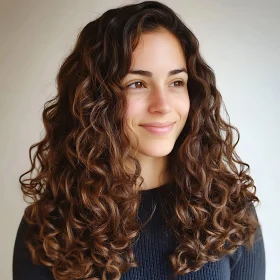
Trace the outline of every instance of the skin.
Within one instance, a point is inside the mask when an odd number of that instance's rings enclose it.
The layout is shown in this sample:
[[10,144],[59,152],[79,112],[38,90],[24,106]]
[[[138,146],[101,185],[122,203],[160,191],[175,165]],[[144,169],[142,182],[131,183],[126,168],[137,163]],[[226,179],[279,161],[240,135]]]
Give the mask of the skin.
[[[188,74],[183,71],[174,75],[167,75],[172,70],[179,69],[183,69],[187,70],[185,57],[181,45],[175,36],[165,29],[162,28],[154,32],[143,34],[141,37],[138,45],[132,54],[132,63],[130,71],[137,70],[142,70],[151,72],[150,77],[137,73],[128,73],[123,80],[128,107],[126,114],[126,120],[127,124],[125,132],[136,150],[136,141],[135,134],[139,139],[139,146],[136,156],[141,165],[141,175],[144,179],[144,183],[140,188],[144,190],[159,187],[167,182],[169,177],[166,171],[167,156],[172,150],[176,140],[180,134],[186,122],[190,106],[189,96],[187,86]],[[167,135],[155,135],[139,125],[154,122],[170,122],[175,122],[172,130]]]

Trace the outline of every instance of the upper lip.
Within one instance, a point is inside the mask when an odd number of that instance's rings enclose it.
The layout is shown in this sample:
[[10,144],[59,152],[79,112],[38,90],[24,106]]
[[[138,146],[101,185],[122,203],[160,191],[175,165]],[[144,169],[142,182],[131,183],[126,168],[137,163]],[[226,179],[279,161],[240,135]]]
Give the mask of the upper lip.
[[141,124],[141,126],[145,126],[158,127],[165,127],[173,124],[175,122],[152,122],[154,123],[149,123]]

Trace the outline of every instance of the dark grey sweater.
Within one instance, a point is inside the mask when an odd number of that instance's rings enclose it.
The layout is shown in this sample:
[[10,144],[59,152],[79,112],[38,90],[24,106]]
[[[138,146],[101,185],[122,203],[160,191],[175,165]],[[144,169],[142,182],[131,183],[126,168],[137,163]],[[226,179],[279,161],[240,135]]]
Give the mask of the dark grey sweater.
[[[169,262],[168,256],[174,249],[175,241],[171,232],[167,230],[159,203],[159,193],[162,187],[143,191],[142,199],[139,211],[139,218],[142,222],[146,221],[151,214],[155,210],[151,219],[140,234],[134,246],[133,251],[137,260],[140,264],[140,267],[132,268],[122,275],[121,280],[167,280],[171,279],[172,268]],[[256,231],[254,247],[252,251],[248,252],[245,246],[240,246],[233,256],[226,256],[219,261],[206,263],[200,270],[181,276],[176,276],[176,280],[265,280],[265,251],[261,228]],[[24,244],[24,234],[27,229],[27,223],[22,218],[17,234],[15,242],[13,261],[13,280],[55,280],[51,273],[46,267],[35,265],[31,262],[30,254]]]

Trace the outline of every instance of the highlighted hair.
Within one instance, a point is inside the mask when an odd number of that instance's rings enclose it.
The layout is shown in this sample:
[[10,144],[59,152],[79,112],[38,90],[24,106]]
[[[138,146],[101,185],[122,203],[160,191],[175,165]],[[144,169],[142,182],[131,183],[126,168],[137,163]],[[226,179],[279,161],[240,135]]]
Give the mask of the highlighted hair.
[[[142,193],[136,188],[136,181],[141,180],[141,167],[137,159],[131,156],[133,150],[124,130],[126,103],[121,81],[129,71],[132,53],[139,41],[141,34],[164,28],[178,38],[185,54],[189,78],[187,85],[190,99],[190,110],[186,124],[169,156],[168,169],[172,176],[172,195],[163,199],[166,223],[173,231],[178,243],[170,257],[175,276],[198,270],[207,262],[214,261],[234,252],[241,245],[252,246],[258,222],[250,209],[255,201],[259,202],[253,180],[249,174],[249,166],[240,159],[234,150],[239,140],[238,129],[222,120],[221,113],[222,97],[217,89],[214,72],[200,56],[198,40],[173,11],[159,2],[148,1],[109,10],[84,27],[79,35],[75,46],[61,66],[57,75],[57,95],[45,104],[42,115],[45,129],[44,139],[29,148],[31,169],[19,177],[24,197],[32,198],[32,203],[26,208],[24,216],[29,225],[26,243],[31,253],[33,262],[49,267],[57,280],[76,279],[95,277],[90,279],[120,279],[121,275],[131,267],[139,266],[134,256],[132,248],[142,226],[136,218]],[[134,163],[135,170],[131,172],[123,165],[128,159]],[[233,142],[233,129],[237,132],[238,140]],[[30,172],[30,179],[21,179]],[[37,172],[31,179],[31,173]]]

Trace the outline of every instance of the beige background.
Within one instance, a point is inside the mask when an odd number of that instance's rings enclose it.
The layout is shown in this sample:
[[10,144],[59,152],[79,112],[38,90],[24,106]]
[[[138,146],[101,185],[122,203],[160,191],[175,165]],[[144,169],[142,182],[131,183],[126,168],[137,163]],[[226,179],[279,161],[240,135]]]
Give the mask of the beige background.
[[[280,261],[279,252],[280,247],[279,204],[280,189],[279,154],[279,82],[280,5],[280,1],[229,1],[165,0],[164,2],[176,11],[197,36],[200,42],[202,54],[216,74],[218,88],[221,92],[232,123],[240,130],[241,137],[237,150],[243,161],[250,163],[251,175],[255,180],[258,195],[262,202],[257,211],[263,230],[265,244],[267,265],[267,280],[275,280],[280,273],[279,266]],[[28,153],[29,146],[39,140],[43,128],[41,117],[44,102],[56,93],[55,76],[62,61],[74,44],[77,34],[85,24],[94,19],[106,10],[133,1],[104,1],[85,0],[81,1],[57,0],[40,1],[30,0],[21,1],[1,0],[0,5],[0,80],[0,139],[1,217],[1,228],[0,279],[12,280],[12,258],[15,235],[26,204],[23,202],[18,179],[21,174],[30,168]]]

